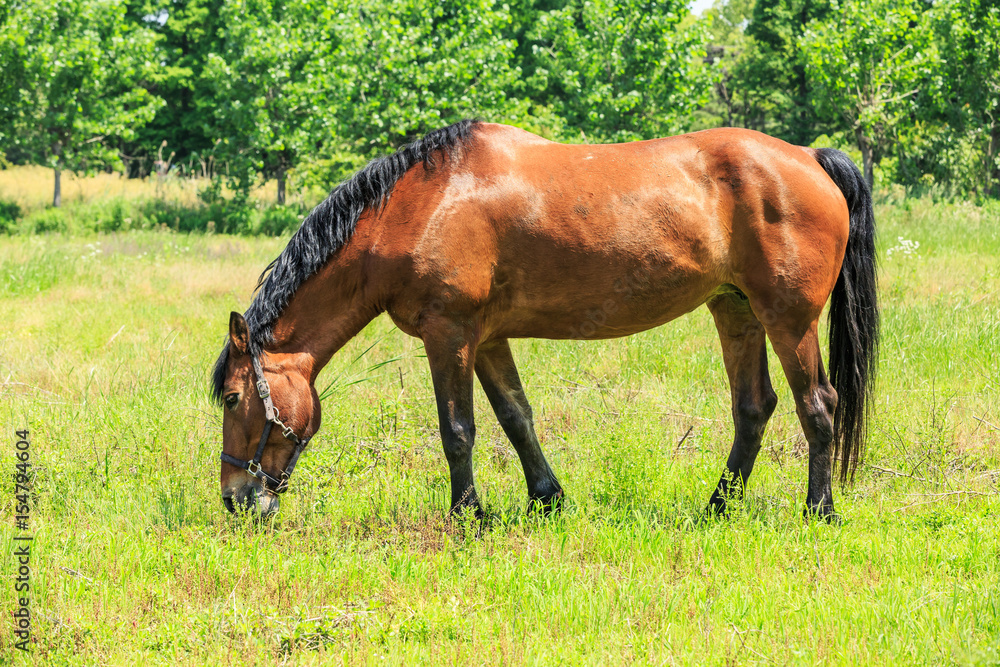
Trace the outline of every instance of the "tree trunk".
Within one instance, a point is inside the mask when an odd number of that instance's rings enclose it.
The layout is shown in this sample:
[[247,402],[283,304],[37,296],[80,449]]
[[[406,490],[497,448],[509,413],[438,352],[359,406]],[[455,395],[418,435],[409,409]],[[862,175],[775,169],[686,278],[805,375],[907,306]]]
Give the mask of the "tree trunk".
[[61,207],[61,171],[58,166],[54,168],[54,188],[53,207]]
[[285,171],[283,168],[278,172],[277,181],[277,205],[284,205],[286,200],[286,180]]
[[724,101],[726,107],[724,125],[726,127],[733,127],[733,106],[734,106],[732,94],[727,86],[728,76],[725,76],[721,82],[717,85],[718,91],[720,96]]
[[865,134],[862,128],[858,127],[856,130],[856,137],[858,145],[861,150],[864,170],[864,177],[870,189],[873,189],[874,184],[873,163],[873,150],[870,140]]
[[986,162],[985,185],[984,193],[987,197],[992,196],[992,192],[994,185],[993,173],[997,169],[996,160],[998,149],[1000,149],[1000,123],[994,121],[992,124],[987,150]]

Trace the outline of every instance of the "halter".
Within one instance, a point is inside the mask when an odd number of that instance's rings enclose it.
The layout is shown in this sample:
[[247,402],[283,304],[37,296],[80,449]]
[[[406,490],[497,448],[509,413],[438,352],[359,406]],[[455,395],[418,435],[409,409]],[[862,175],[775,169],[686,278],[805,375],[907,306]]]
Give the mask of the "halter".
[[[253,459],[248,461],[234,457],[224,452],[220,455],[222,461],[243,469],[262,482],[265,488],[275,494],[280,494],[287,491],[289,479],[302,452],[311,438],[300,438],[280,420],[278,409],[274,405],[271,399],[269,386],[258,359],[254,357],[252,361],[255,375],[257,392],[263,402],[267,421]],[[274,425],[281,427],[283,436],[295,445],[292,455],[287,465],[278,478],[264,471],[260,464],[264,450]]]

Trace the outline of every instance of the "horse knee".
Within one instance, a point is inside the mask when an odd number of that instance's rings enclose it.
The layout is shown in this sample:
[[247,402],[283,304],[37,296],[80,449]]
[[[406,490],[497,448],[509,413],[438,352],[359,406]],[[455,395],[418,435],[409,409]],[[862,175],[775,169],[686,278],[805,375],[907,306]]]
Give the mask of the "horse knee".
[[833,442],[834,436],[834,414],[837,402],[837,395],[833,387],[820,387],[807,400],[802,403],[800,410],[800,419],[805,430],[807,439],[810,443],[814,443],[821,446],[825,446]]
[[529,425],[533,426],[533,411],[530,405],[525,402],[523,406],[520,406],[520,413],[522,417]]
[[769,388],[762,396],[747,396],[736,402],[735,409],[737,420],[755,429],[762,429],[773,413],[777,404],[777,395]]
[[534,431],[533,414],[531,407],[525,401],[519,401],[516,396],[495,406],[495,412],[500,423],[508,433],[513,432],[517,438],[529,438]]
[[758,418],[762,421],[767,421],[772,415],[776,408],[778,400],[775,392],[769,386],[767,390],[760,399],[758,405]]
[[832,385],[825,383],[819,388],[820,398],[831,415],[834,414],[839,401],[839,397]]
[[455,420],[448,423],[443,429],[442,438],[445,454],[449,461],[459,461],[470,457],[474,443],[476,429],[474,424]]
[[504,403],[502,411],[505,419],[510,423],[521,422],[533,423],[533,411],[523,391],[518,390],[514,392],[506,394],[506,399]]
[[524,421],[524,414],[518,405],[511,401],[500,404],[496,411],[497,417],[501,424],[507,427],[518,425]]

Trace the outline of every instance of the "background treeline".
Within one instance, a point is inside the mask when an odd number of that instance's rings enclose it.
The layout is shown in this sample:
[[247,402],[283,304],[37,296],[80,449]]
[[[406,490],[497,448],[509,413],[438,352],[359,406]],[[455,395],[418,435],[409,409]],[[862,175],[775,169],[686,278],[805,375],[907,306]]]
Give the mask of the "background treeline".
[[[835,146],[852,152],[871,180],[944,196],[1000,197],[1000,0],[721,0],[701,18],[690,14],[685,0],[510,0],[50,0],[0,0],[0,164],[43,164],[55,170],[53,204],[59,205],[61,172],[123,171],[129,177],[200,177],[200,200],[225,229],[246,229],[250,193],[264,181],[277,181],[274,201],[284,205],[289,185],[327,189],[368,160],[439,126],[470,116],[511,124],[563,141],[626,141],[718,126],[751,127],[798,144]],[[277,229],[297,216],[277,214]]]

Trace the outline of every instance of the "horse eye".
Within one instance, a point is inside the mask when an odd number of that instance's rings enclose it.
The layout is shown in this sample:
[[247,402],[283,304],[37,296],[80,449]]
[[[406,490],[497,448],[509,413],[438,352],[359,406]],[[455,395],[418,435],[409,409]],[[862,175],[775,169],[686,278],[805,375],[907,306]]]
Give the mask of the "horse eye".
[[239,401],[239,393],[231,393],[225,397],[224,401],[227,408],[231,410],[236,407]]

